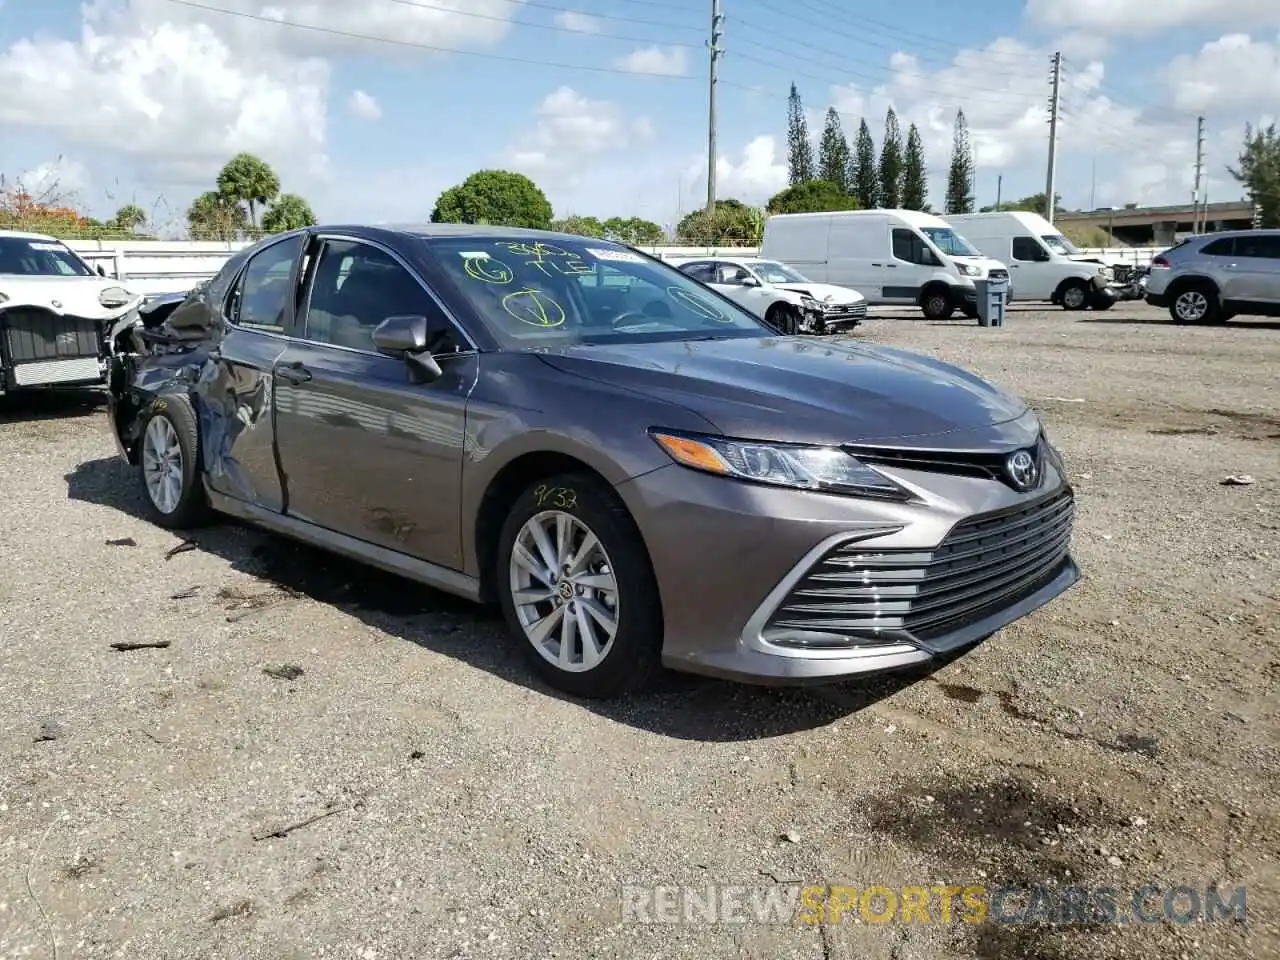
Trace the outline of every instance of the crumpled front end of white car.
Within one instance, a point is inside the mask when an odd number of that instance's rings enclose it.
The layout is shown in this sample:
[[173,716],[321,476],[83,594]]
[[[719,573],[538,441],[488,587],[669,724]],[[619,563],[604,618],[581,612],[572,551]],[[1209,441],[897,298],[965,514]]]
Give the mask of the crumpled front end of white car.
[[142,303],[143,297],[111,282],[85,283],[56,279],[46,283],[21,282],[9,277],[0,277],[0,394],[26,388],[87,385],[105,382],[108,354],[107,337],[112,325]]

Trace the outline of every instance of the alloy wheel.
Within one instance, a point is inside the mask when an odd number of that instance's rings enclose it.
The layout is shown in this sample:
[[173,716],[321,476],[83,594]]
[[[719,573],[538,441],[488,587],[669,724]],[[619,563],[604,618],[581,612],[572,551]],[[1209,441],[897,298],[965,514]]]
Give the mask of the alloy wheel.
[[1063,293],[1063,302],[1065,307],[1072,310],[1079,309],[1084,305],[1086,295],[1084,288],[1077,286],[1069,286]]
[[169,420],[164,416],[154,416],[149,422],[144,435],[142,450],[142,464],[146,488],[153,505],[163,514],[170,514],[177,508],[182,494],[183,484],[183,460],[181,448],[177,434]]
[[1175,303],[1175,309],[1179,318],[1187,322],[1196,322],[1202,319],[1207,314],[1209,306],[1208,300],[1203,293],[1197,290],[1190,290],[1180,294]]
[[577,673],[589,671],[599,665],[612,649],[619,623],[619,588],[612,564],[600,540],[583,521],[569,513],[554,510],[537,513],[523,524],[512,546],[509,575],[512,604],[525,637],[543,658],[562,671]]

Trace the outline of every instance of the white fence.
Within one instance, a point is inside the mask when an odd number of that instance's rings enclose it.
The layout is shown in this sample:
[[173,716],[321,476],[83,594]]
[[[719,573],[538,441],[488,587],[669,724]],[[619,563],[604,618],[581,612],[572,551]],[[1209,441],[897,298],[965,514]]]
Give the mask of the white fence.
[[[126,281],[131,288],[141,293],[155,293],[185,291],[201,281],[213,276],[233,252],[248,245],[244,242],[197,242],[72,240],[66,242],[93,266],[102,266],[107,275]],[[661,245],[641,248],[649,253],[660,257],[695,256],[756,256],[760,252],[758,247],[728,246],[722,247]],[[1144,266],[1165,247],[1133,247],[1125,248],[1087,249],[1084,253]]]

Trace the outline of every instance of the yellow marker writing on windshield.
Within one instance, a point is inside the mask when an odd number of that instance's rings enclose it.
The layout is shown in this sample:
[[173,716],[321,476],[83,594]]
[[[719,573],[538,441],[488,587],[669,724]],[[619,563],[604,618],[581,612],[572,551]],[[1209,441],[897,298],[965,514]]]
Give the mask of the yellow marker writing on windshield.
[[524,289],[507,294],[502,300],[503,308],[511,315],[522,322],[534,326],[548,328],[557,327],[565,323],[566,315],[563,307],[546,293],[533,289]]
[[468,257],[464,263],[464,268],[467,274],[474,279],[493,284],[507,284],[513,280],[514,274],[510,267],[498,260],[486,256],[482,257]]

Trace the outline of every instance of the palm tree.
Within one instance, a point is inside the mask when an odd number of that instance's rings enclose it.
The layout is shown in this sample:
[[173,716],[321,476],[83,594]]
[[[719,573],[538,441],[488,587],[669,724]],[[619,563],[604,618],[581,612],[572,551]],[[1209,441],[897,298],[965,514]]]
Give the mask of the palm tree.
[[254,155],[242,152],[233,157],[222,169],[217,178],[218,193],[234,203],[244,203],[247,207],[250,227],[257,227],[257,210],[277,197],[280,190],[280,182],[278,176],[270,166]]
[[262,224],[264,231],[268,233],[277,233],[314,225],[317,221],[312,209],[305,199],[295,194],[286,193],[278,197],[264,214]]

